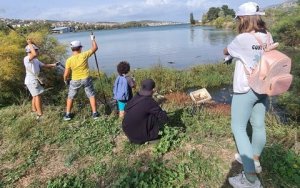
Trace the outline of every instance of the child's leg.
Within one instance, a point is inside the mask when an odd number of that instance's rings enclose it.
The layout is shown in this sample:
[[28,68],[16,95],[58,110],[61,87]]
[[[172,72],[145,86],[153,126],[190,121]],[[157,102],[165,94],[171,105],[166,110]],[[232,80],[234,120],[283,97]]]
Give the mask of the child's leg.
[[125,112],[126,111],[119,111],[119,118],[124,118]]
[[80,81],[72,80],[70,82],[68,94],[66,108],[66,114],[72,113],[71,112],[73,104],[73,100],[77,94],[78,89],[81,87],[81,83]]
[[67,98],[66,112],[67,114],[70,113],[73,105],[73,99]]
[[37,110],[35,104],[35,97],[32,97],[32,112],[36,112]]
[[34,99],[34,103],[36,111],[38,115],[43,115],[42,108],[42,104],[41,97],[42,96],[38,95],[33,97]]
[[120,118],[123,118],[125,114],[125,110],[126,102],[120,101],[118,99],[118,103],[119,115]]
[[263,149],[266,143],[266,136],[265,123],[265,119],[266,105],[267,97],[264,97],[258,102],[254,105],[251,116],[250,121],[250,122],[252,126],[253,133],[252,134],[252,146],[255,160],[259,160],[259,156],[260,156]]
[[255,168],[253,158],[253,149],[246,131],[247,124],[250,118],[252,111],[253,106],[257,100],[257,98],[251,89],[248,93],[242,94],[234,94],[232,99],[231,114],[232,118],[231,123],[232,132],[233,132],[238,150],[240,154],[242,160],[245,173],[249,173],[250,174],[254,173],[255,175]]
[[89,98],[90,103],[92,110],[93,113],[97,112],[96,105],[96,100],[95,96],[93,96]]
[[95,92],[92,81],[91,77],[87,77],[89,78],[82,80],[82,85],[83,83],[84,87],[86,95],[89,99],[91,107],[93,113],[96,113],[97,111],[96,103]]

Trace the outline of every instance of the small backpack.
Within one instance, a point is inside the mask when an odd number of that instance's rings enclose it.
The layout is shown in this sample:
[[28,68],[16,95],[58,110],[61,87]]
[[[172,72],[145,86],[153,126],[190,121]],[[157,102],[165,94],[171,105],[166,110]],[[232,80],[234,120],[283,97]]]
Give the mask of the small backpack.
[[114,99],[119,100],[123,100],[127,101],[129,97],[128,87],[128,83],[126,77],[124,76],[118,76],[115,81],[113,90],[114,98]]
[[[248,72],[248,76],[249,85],[256,93],[261,94],[266,94],[269,96],[274,96],[282,94],[288,90],[292,82],[293,77],[290,73],[291,69],[291,59],[286,55],[282,53],[277,50],[273,50],[278,46],[278,43],[274,45],[269,43],[270,39],[270,35],[268,32],[267,46],[264,50],[261,56],[260,60],[254,69],[250,74]],[[256,39],[261,46],[263,46],[262,42],[258,37],[253,34]],[[248,71],[245,69],[247,74]]]

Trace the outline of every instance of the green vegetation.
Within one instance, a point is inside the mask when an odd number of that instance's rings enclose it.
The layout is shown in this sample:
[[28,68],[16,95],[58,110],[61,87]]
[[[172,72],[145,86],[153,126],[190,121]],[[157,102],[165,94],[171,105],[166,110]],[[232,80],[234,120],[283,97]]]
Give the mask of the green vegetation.
[[[60,106],[47,106],[45,110],[46,114],[42,121],[37,122],[30,113],[30,103],[26,102],[22,105],[5,107],[0,110],[0,164],[0,186],[5,187],[100,187],[191,187],[228,187],[227,177],[240,172],[241,166],[232,160],[235,152],[235,145],[231,133],[230,126],[229,106],[212,104],[199,107],[191,107],[187,104],[174,104],[171,100],[164,102],[164,108],[170,112],[170,121],[161,132],[162,138],[157,144],[133,145],[128,142],[120,127],[120,120],[113,115],[106,117],[102,116],[99,120],[91,120],[87,104],[85,108],[74,105],[76,116],[71,122],[64,122],[59,114],[64,108]],[[299,128],[296,123],[291,121],[286,125],[279,122],[276,116],[269,114],[267,118],[267,126],[268,142],[267,147],[262,156],[262,163],[264,171],[261,177],[265,187],[296,187],[299,183],[299,169],[300,165],[299,156],[289,147],[295,143],[294,137]],[[232,165],[232,169],[227,167]]]
[[288,113],[294,119],[299,121],[300,119],[300,72],[300,58],[299,51],[297,52],[297,50],[295,55],[293,51],[292,60],[292,70],[293,80],[291,88],[288,92],[278,97],[278,101],[279,105],[280,105],[286,109]]
[[[0,70],[1,79],[0,77],[0,106],[18,102],[18,99],[23,96],[25,92],[24,87],[24,76],[25,78],[24,70],[23,59],[26,55],[24,48],[25,48],[26,44],[25,38],[18,35],[15,31],[11,31],[3,32],[0,31],[0,41],[2,45],[0,49],[1,50],[0,57],[1,61],[0,62],[1,69]],[[43,30],[36,32],[32,32],[29,34],[24,33],[27,37],[32,38],[40,49],[40,54],[39,58],[42,62],[47,63],[54,63],[55,59],[59,59],[64,56],[66,51],[65,47],[59,44],[57,40],[49,36],[47,31]],[[62,84],[61,79],[57,71],[52,70],[48,70],[42,73],[47,79],[47,84],[49,87],[58,86]]]
[[206,14],[206,15],[207,16],[203,17],[207,19],[203,20],[204,22],[208,21],[212,21],[218,19],[216,18],[230,16],[232,19],[235,15],[235,13],[233,9],[229,9],[228,5],[223,5],[221,8],[217,7],[211,7]]
[[266,20],[268,25],[269,25],[274,38],[282,44],[282,45],[294,48],[299,48],[300,46],[300,14],[299,16],[300,9],[299,5],[294,7],[290,7],[286,9],[270,9],[266,11]]
[[300,57],[299,53],[300,41],[300,16],[299,14],[300,8],[298,3],[298,6],[278,9],[271,9],[267,10],[267,16],[266,20],[271,26],[270,28],[275,42],[279,42],[282,51],[286,52],[291,57],[292,61],[292,73],[294,77],[292,85],[290,91],[280,96],[278,99],[279,104],[286,109],[288,113],[295,119],[299,121],[300,117],[300,76],[299,78],[300,72]]
[[234,10],[229,8],[227,5],[223,5],[221,8],[217,7],[213,7],[209,8],[208,12],[202,16],[202,24],[209,25],[213,25],[217,27],[218,28],[234,28],[233,17],[234,19],[235,14]]

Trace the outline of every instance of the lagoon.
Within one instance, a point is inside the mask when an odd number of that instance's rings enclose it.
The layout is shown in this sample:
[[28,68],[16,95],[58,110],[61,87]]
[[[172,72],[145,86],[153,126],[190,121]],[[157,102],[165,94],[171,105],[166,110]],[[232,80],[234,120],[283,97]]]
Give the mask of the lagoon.
[[[182,24],[180,25],[175,25],[151,27],[133,28],[124,29],[106,30],[94,31],[99,48],[97,54],[99,65],[101,70],[109,74],[116,72],[116,67],[119,62],[125,60],[131,64],[131,69],[148,68],[160,64],[164,66],[179,69],[185,69],[196,65],[205,64],[220,63],[223,59],[223,50],[235,36],[234,31],[218,29],[208,26],[197,26],[193,27],[188,24]],[[80,40],[83,46],[83,50],[89,49],[91,45],[90,36],[89,38],[90,32],[79,32],[75,33],[53,34],[60,42],[67,45],[74,40]],[[92,56],[89,60],[89,64],[90,68],[95,69],[95,61]],[[68,49],[68,55],[72,54],[71,53],[70,49]]]

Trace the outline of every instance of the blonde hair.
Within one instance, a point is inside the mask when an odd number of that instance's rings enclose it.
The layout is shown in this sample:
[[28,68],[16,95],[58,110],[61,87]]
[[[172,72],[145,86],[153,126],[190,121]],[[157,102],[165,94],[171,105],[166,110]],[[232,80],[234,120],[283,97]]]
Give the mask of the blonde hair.
[[237,28],[239,33],[247,33],[253,31],[257,32],[258,31],[262,31],[266,32],[267,29],[266,26],[265,22],[262,19],[260,15],[250,15],[246,16],[240,16],[238,17],[239,21],[239,23]]

